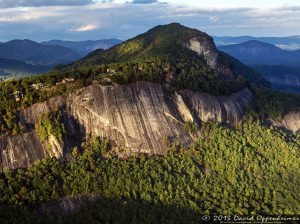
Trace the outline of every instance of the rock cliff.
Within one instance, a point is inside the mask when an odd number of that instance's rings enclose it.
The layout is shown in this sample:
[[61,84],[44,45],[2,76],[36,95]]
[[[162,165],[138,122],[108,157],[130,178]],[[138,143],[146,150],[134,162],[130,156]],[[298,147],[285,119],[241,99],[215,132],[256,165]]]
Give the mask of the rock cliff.
[[229,79],[233,78],[234,76],[233,72],[230,67],[224,60],[219,53],[212,39],[208,38],[198,37],[199,38],[194,38],[190,39],[189,43],[186,44],[187,47],[197,53],[198,55],[203,56],[208,65],[218,74],[220,74],[222,78]]
[[51,156],[51,151],[47,150],[47,147],[42,143],[37,135],[33,132],[29,132],[21,135],[5,137],[0,139],[0,171],[3,172],[7,168],[13,169],[20,167],[26,167],[34,163],[36,160]]
[[205,122],[209,121],[213,121],[224,122],[230,124],[234,124],[238,122],[243,116],[247,107],[251,103],[253,96],[249,89],[244,89],[240,91],[229,96],[221,96],[217,97],[209,94],[197,92],[195,93],[189,90],[182,91],[181,94],[191,111],[197,119]]
[[[129,155],[136,152],[155,154],[164,154],[167,147],[165,138],[172,142],[178,140],[185,145],[189,145],[194,137],[184,131],[184,124],[188,121],[196,122],[213,120],[233,124],[239,121],[244,114],[245,109],[252,101],[252,93],[247,88],[229,96],[215,96],[203,93],[186,90],[175,92],[169,90],[166,86],[158,84],[145,82],[139,82],[134,84],[124,85],[104,85],[94,84],[66,97],[57,97],[46,102],[37,104],[19,113],[19,120],[25,124],[28,133],[22,135],[7,137],[1,140],[1,169],[7,167],[12,168],[28,166],[38,159],[51,156],[64,157],[69,154],[70,150],[79,138],[88,134],[95,136],[100,136],[111,140],[115,149],[119,149],[121,154]],[[61,110],[68,134],[64,139],[64,145],[51,137],[46,147],[34,132],[34,125],[41,115],[56,109]],[[48,146],[52,146],[50,151],[46,151]]]
[[280,121],[270,121],[274,124],[273,125],[280,127],[283,127],[294,132],[299,133],[300,131],[300,111],[292,111],[284,116],[284,118]]

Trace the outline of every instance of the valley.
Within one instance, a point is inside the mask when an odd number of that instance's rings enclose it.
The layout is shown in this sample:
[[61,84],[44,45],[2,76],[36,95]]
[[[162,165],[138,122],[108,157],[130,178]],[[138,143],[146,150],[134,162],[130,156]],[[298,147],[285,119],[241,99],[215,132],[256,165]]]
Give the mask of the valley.
[[270,44],[254,40],[250,40],[239,44],[220,46],[219,45],[219,49],[238,59],[242,62],[250,66],[262,74],[265,79],[272,83],[273,87],[280,90],[299,94],[300,88],[299,89],[300,72],[299,68],[300,64],[299,58],[300,54],[300,50],[292,50],[294,51],[280,49],[280,48]]

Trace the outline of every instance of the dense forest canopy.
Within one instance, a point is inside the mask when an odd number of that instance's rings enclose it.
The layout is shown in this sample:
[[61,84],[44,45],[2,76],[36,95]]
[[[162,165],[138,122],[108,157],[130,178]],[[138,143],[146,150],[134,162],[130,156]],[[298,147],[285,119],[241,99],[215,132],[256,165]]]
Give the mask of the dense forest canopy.
[[[82,223],[87,219],[94,223],[99,219],[102,224],[110,221],[114,223],[139,223],[147,220],[151,223],[173,223],[180,219],[182,223],[193,223],[201,218],[201,214],[249,215],[258,214],[278,215],[276,214],[293,215],[299,214],[300,210],[299,191],[300,193],[299,150],[300,142],[299,135],[289,134],[273,127],[266,127],[260,121],[247,116],[235,129],[224,127],[214,123],[204,123],[201,129],[201,134],[191,147],[185,148],[177,141],[170,146],[169,154],[163,157],[142,155],[125,159],[118,159],[110,149],[109,143],[98,138],[87,140],[73,161],[60,162],[56,159],[44,159],[27,169],[8,170],[0,175],[0,203],[5,206],[0,208],[2,215],[6,213],[7,206],[13,206],[15,216],[5,215],[0,217],[8,224],[25,216],[28,224],[33,220],[39,220],[34,211],[42,203],[59,199],[59,197],[92,194],[100,194],[98,201],[78,213],[62,218],[61,223]],[[51,222],[51,217],[44,216],[40,221],[44,223]],[[108,205],[116,209],[107,209]]]

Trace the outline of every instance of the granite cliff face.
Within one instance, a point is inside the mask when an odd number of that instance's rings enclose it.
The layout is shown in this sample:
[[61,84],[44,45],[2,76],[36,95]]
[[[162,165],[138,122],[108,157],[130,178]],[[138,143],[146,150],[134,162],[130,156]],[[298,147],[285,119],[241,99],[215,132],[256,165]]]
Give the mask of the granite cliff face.
[[[19,113],[19,119],[26,127],[26,133],[15,136],[1,137],[0,142],[0,172],[5,169],[30,166],[35,161],[46,157],[69,158],[72,147],[79,145],[81,140],[87,135],[98,136],[109,139],[120,156],[127,156],[133,153],[164,154],[167,148],[166,140],[173,142],[178,140],[188,146],[192,141],[194,136],[184,131],[184,124],[190,120],[199,125],[201,121],[216,121],[231,124],[237,123],[243,116],[247,107],[252,101],[253,95],[249,89],[244,89],[229,96],[214,96],[209,94],[187,90],[182,90],[177,92],[171,91],[163,85],[145,82],[139,82],[134,84],[124,85],[106,85],[94,84],[86,88],[79,90],[65,98],[61,97],[54,98],[46,102],[37,104]],[[62,142],[51,135],[47,142],[42,142],[34,129],[34,125],[42,114],[48,113],[54,110],[61,110],[67,133]],[[284,127],[296,132],[300,130],[300,112],[291,112],[280,122],[273,121],[273,125]]]
[[210,38],[196,37],[196,38],[189,39],[191,40],[186,45],[189,49],[197,53],[198,55],[203,56],[208,65],[218,74],[220,74],[222,78],[228,79],[232,79],[234,76],[233,72],[230,67],[224,60],[219,53],[212,39]]
[[[61,97],[55,98],[43,103],[39,103],[19,113],[19,119],[26,127],[28,133],[17,136],[12,136],[1,139],[1,169],[8,168],[24,167],[32,164],[35,160],[50,156],[63,157],[68,157],[75,142],[87,134],[107,138],[113,143],[113,147],[123,156],[138,152],[154,154],[164,154],[167,147],[165,138],[172,142],[178,140],[188,146],[194,137],[184,131],[184,124],[188,121],[200,122],[212,120],[233,124],[239,121],[242,117],[246,108],[252,101],[252,93],[247,88],[229,96],[213,96],[208,94],[186,90],[175,92],[170,91],[166,86],[147,82],[139,82],[134,84],[124,85],[105,85],[94,84],[86,88],[79,90],[65,98]],[[41,115],[57,109],[62,111],[64,121],[68,134],[62,143],[52,136],[46,144],[41,142],[34,130],[34,125]]]
[[13,169],[21,167],[27,167],[33,164],[37,160],[45,158],[52,157],[61,158],[66,155],[64,151],[64,147],[62,143],[57,140],[54,136],[50,136],[49,141],[43,143],[40,138],[35,131],[31,131],[20,135],[4,137],[0,138],[0,173],[8,169]]
[[300,111],[293,111],[287,114],[283,117],[282,121],[270,121],[274,124],[273,125],[280,127],[283,127],[294,132],[299,133],[300,133]]
[[183,98],[194,115],[194,117],[200,120],[205,122],[209,121],[213,121],[224,122],[230,124],[234,124],[241,120],[244,114],[247,107],[251,103],[253,96],[249,89],[244,89],[229,96],[221,96],[217,97],[209,94],[197,92],[195,93],[189,90],[185,90],[181,92]]
[[0,141],[1,156],[0,157],[0,172],[3,172],[6,167],[12,169],[20,167],[26,167],[32,164],[36,160],[51,156],[51,152],[47,150],[40,140],[38,136],[33,132],[29,132],[21,135],[15,136],[10,136],[5,138],[1,138]]
[[190,91],[184,91],[176,93],[171,93],[162,85],[144,82],[134,84],[119,86],[110,86],[92,85],[76,96],[67,99],[67,110],[84,128],[86,132],[96,136],[103,136],[112,140],[119,146],[129,149],[129,151],[159,154],[164,154],[166,149],[163,139],[167,137],[172,140],[179,140],[187,145],[190,143],[191,137],[184,130],[184,123],[189,120],[200,121],[214,120],[233,124],[239,121],[243,115],[246,107],[252,101],[252,95],[250,91],[246,89],[227,97],[218,97],[207,94],[197,93]]

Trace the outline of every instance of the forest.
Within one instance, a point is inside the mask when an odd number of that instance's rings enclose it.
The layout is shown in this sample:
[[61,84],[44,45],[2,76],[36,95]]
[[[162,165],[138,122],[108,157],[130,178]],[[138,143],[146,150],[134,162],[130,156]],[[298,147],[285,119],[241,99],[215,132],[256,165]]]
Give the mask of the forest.
[[[299,199],[300,185],[299,152],[300,140],[299,135],[288,133],[271,126],[266,126],[259,120],[249,115],[234,128],[229,127],[210,122],[202,124],[201,133],[191,147],[183,147],[180,142],[176,142],[169,146],[169,152],[164,156],[138,155],[121,159],[116,156],[111,149],[108,141],[98,138],[90,138],[82,145],[82,149],[74,148],[74,159],[70,161],[59,161],[54,158],[43,159],[27,169],[8,170],[0,175],[0,214],[0,223],[37,223],[67,223],[127,223],[197,223],[203,214],[250,215],[256,214],[275,215],[300,215],[300,203]],[[41,204],[57,200],[61,197],[94,194],[100,195],[97,201],[88,203],[79,211],[60,217],[40,213],[37,209]]]

